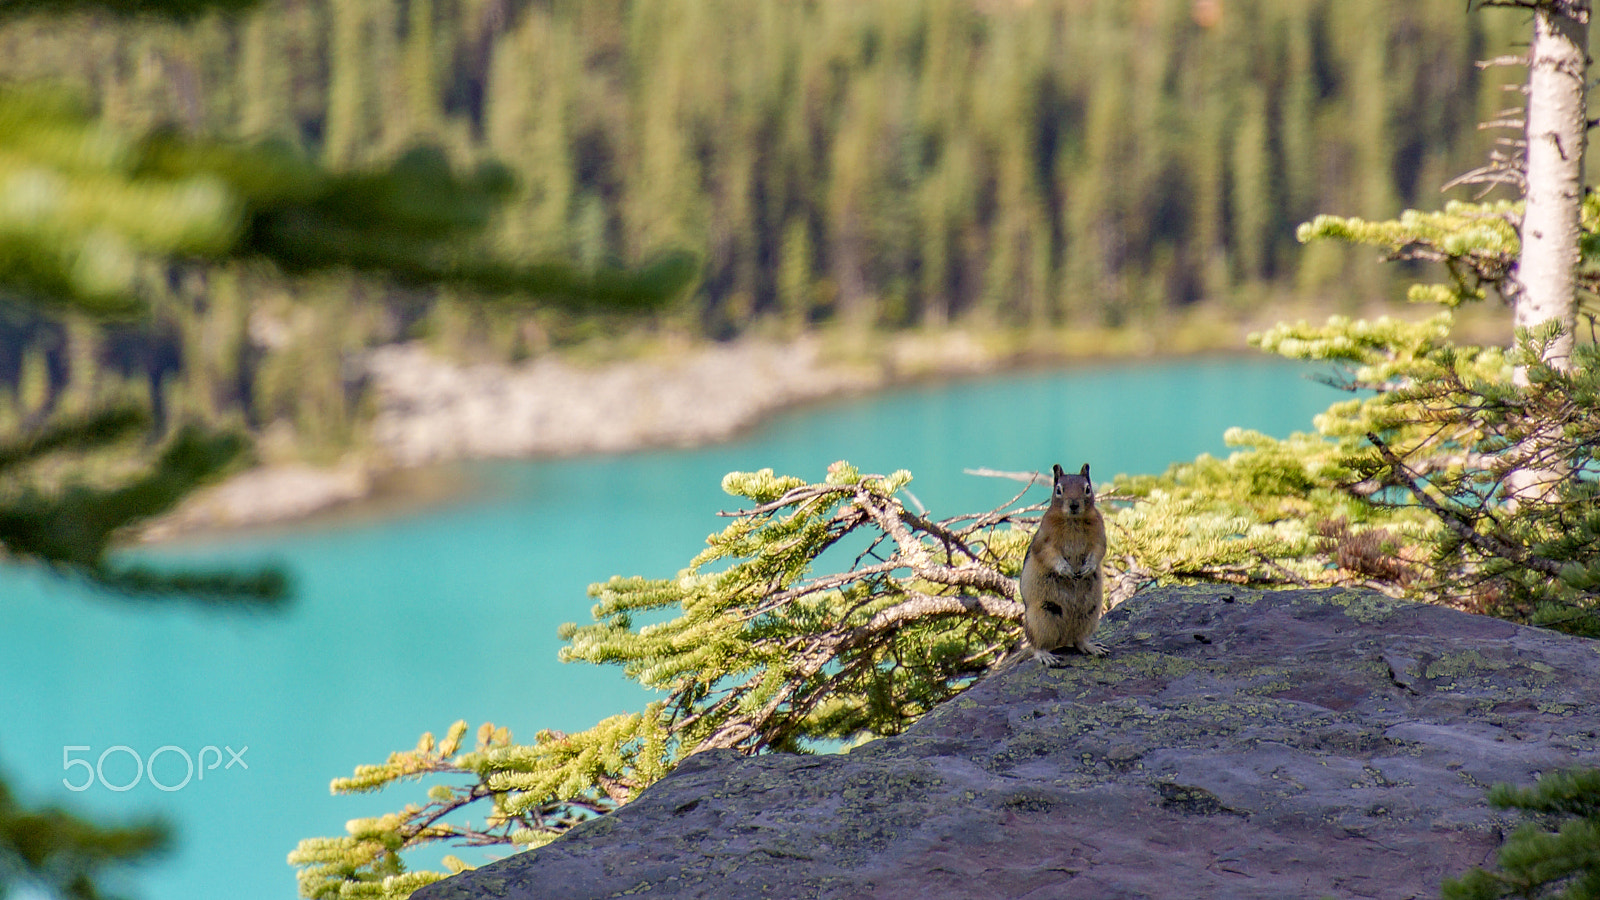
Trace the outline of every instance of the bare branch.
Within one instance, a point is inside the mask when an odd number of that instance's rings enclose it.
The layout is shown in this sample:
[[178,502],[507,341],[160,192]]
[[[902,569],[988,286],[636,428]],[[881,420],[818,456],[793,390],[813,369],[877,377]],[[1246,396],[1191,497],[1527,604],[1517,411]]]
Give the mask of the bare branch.
[[1039,472],[1025,472],[994,470],[984,467],[974,469],[968,468],[963,470],[963,474],[985,477],[1000,478],[1025,482],[1030,485],[1051,485],[1051,479]]
[[1528,58],[1526,54],[1519,55],[1504,55],[1476,61],[1475,65],[1479,70],[1501,66],[1527,66]]
[[1434,514],[1447,527],[1465,542],[1491,556],[1512,561],[1554,577],[1559,577],[1562,568],[1559,563],[1527,553],[1520,548],[1495,536],[1479,532],[1465,516],[1444,506],[1421,484],[1420,480],[1388,446],[1385,442],[1374,433],[1368,431],[1366,435],[1395,474],[1424,507]]

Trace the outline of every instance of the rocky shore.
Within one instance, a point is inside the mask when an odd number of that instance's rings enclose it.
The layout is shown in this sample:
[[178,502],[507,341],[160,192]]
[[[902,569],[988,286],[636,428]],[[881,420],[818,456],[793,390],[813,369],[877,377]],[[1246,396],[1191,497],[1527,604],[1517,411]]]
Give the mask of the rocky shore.
[[329,468],[298,464],[266,465],[197,493],[176,511],[143,529],[142,540],[163,540],[204,530],[248,528],[300,519],[370,500],[386,481],[384,474],[461,460],[549,457],[700,445],[728,439],[774,413],[799,404],[869,390],[920,377],[979,373],[999,369],[1008,359],[957,331],[933,337],[902,335],[877,348],[869,363],[829,357],[821,338],[810,336],[788,342],[748,340],[589,366],[553,355],[514,365],[491,363],[462,364],[438,357],[418,342],[378,347],[353,362],[366,377],[377,408],[369,429],[369,452]]
[[417,344],[393,345],[373,351],[365,362],[379,407],[370,432],[388,463],[406,467],[459,459],[550,456],[625,451],[657,446],[689,446],[726,439],[777,408],[878,385],[883,376],[866,368],[823,363],[815,339],[787,344],[749,343],[711,346],[669,358],[632,360],[587,368],[553,356],[514,367],[492,364],[456,365],[439,359]]
[[252,469],[224,482],[196,492],[173,512],[147,524],[140,532],[140,540],[161,541],[204,530],[244,528],[300,519],[369,497],[373,490],[373,474],[361,463],[347,462],[331,468],[322,468],[299,464],[273,465]]

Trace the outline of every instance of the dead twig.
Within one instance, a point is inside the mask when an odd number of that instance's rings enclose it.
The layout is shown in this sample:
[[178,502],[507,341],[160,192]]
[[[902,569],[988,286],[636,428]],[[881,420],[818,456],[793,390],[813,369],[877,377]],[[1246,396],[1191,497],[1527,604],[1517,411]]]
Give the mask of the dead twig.
[[1521,548],[1496,536],[1478,531],[1470,518],[1458,511],[1449,509],[1435,498],[1422,484],[1419,479],[1380,437],[1368,431],[1366,436],[1395,475],[1423,507],[1427,509],[1462,540],[1487,555],[1509,560],[1553,577],[1560,577],[1562,567],[1559,563],[1527,553]]

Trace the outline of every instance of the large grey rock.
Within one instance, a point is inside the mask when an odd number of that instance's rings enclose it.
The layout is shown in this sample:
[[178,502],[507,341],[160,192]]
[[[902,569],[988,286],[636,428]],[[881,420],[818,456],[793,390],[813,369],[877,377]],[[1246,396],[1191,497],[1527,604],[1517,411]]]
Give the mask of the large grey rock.
[[1495,782],[1531,783],[1542,771],[1600,763],[1600,644],[1435,607],[1393,602],[1371,592],[1161,589],[1134,598],[1108,615],[1101,631],[1113,653],[1103,661],[1071,656],[1065,667],[1047,671],[1030,662],[990,676],[901,735],[836,756],[700,754],[620,811],[577,828],[555,843],[443,881],[415,894],[416,900],[634,896],[685,898],[1386,898],[1437,897],[1442,879],[1489,861],[1515,816],[1487,806],[1484,789]]

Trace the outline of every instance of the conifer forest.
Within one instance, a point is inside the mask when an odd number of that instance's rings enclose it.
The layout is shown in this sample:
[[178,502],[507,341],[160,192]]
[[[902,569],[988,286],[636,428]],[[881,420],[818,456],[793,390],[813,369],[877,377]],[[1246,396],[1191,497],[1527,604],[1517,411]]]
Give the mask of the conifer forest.
[[[338,171],[384,165],[417,146],[439,147],[458,168],[496,161],[515,175],[515,195],[491,228],[498,250],[531,260],[565,259],[586,267],[641,264],[663,250],[689,251],[700,263],[696,288],[631,327],[699,340],[837,327],[1154,327],[1198,308],[1234,315],[1296,299],[1343,307],[1392,296],[1407,274],[1334,242],[1300,246],[1293,228],[1321,211],[1376,218],[1437,205],[1437,186],[1482,161],[1492,139],[1477,127],[1521,98],[1502,89],[1521,75],[1473,63],[1509,51],[1519,32],[1506,14],[1465,15],[1458,0],[1294,0],[703,0],[673,4],[596,0],[272,0],[242,12],[210,12],[183,23],[104,15],[9,17],[0,29],[0,76],[68,85],[108,124],[137,133],[161,127],[248,142],[281,142]],[[422,337],[452,355],[520,359],[604,330],[592,317],[555,309],[466,303],[456,296],[333,275],[291,283],[247,264],[169,265],[143,273],[154,319],[109,330],[10,309],[0,324],[0,421],[22,423],[131,394],[167,423],[188,419],[259,431],[284,422],[309,446],[345,447],[359,435],[363,386],[344,366],[349,353],[381,342]]]

